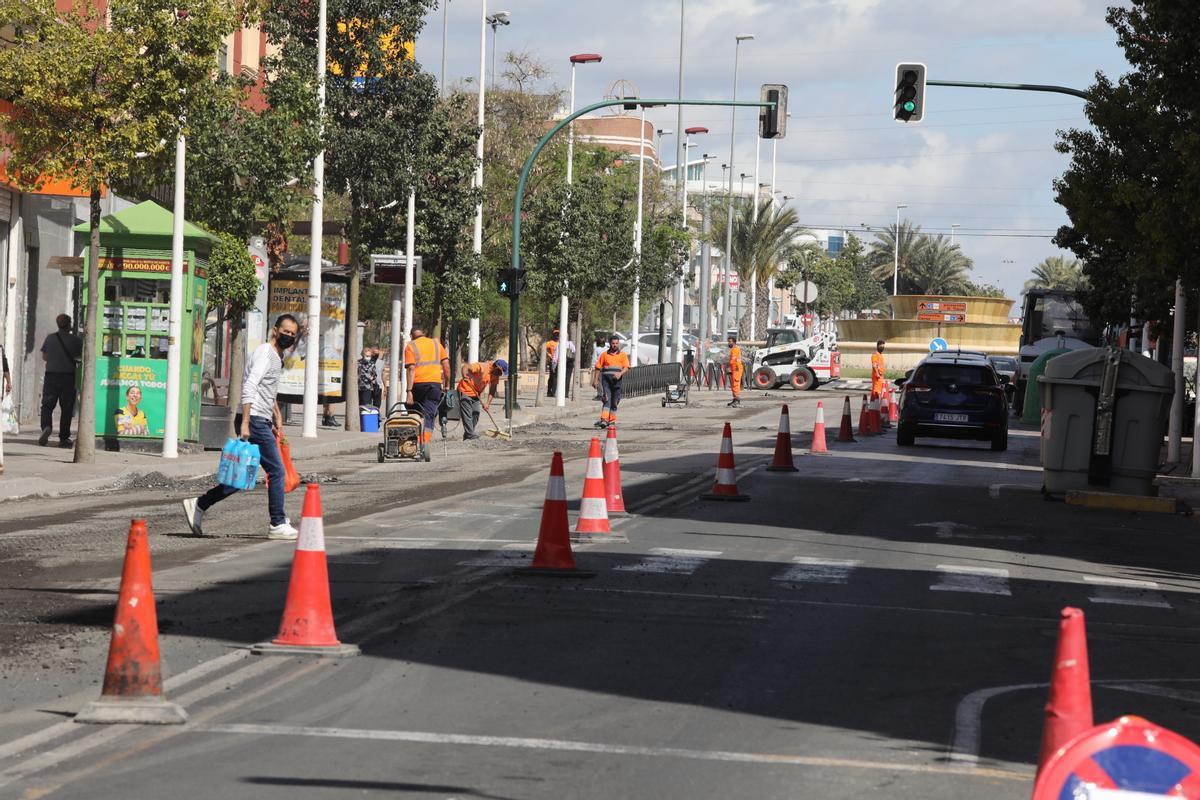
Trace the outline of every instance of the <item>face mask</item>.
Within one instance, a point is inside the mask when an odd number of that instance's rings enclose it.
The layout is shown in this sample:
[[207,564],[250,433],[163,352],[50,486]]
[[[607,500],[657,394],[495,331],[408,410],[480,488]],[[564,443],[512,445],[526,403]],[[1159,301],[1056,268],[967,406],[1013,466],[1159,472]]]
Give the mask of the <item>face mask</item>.
[[296,336],[284,333],[278,333],[276,336],[276,345],[282,350],[287,350],[294,346],[296,342]]

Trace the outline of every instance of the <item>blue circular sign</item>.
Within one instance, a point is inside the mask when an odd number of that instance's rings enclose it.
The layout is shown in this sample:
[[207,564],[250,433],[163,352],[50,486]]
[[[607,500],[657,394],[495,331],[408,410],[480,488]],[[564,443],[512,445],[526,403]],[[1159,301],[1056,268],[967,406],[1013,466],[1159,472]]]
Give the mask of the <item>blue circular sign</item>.
[[930,352],[949,351],[949,344],[944,338],[939,337],[932,340],[929,345]]

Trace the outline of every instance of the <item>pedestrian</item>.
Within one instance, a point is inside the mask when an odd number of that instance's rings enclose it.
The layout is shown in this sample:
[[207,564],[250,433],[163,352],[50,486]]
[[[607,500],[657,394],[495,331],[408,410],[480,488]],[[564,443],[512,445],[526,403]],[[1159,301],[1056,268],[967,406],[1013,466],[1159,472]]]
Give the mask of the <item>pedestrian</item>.
[[[457,386],[459,397],[459,410],[464,432],[463,441],[478,439],[475,429],[482,409],[488,409],[496,396],[501,378],[508,375],[508,363],[501,358],[491,362],[474,362],[463,365],[462,377]],[[483,401],[482,394],[488,388],[488,397]]]
[[742,353],[735,336],[730,335],[726,338],[729,350],[727,370],[729,375],[732,399],[726,406],[736,408],[741,406],[740,398],[742,381],[744,376],[744,363]]
[[375,351],[369,347],[364,347],[360,358],[357,362],[357,388],[360,407],[375,406],[374,399],[378,375],[376,369]]
[[547,372],[548,381],[547,390],[547,396],[552,397],[556,396],[557,377],[560,333],[559,329],[554,329],[551,334],[545,345],[546,350]]
[[372,395],[372,405],[378,408],[382,408],[383,395],[387,370],[386,363],[386,351],[375,347],[372,357],[375,379]]
[[71,448],[73,444],[70,439],[70,429],[76,401],[76,385],[75,380],[77,364],[82,355],[83,344],[81,339],[70,332],[72,320],[68,314],[59,314],[56,318],[57,332],[48,335],[40,349],[47,369],[44,377],[41,410],[41,431],[38,441],[39,445],[46,446],[52,433],[53,415],[56,404],[60,410],[59,445],[63,448]]
[[423,442],[427,444],[432,438],[441,398],[450,381],[451,371],[447,350],[441,343],[426,336],[422,327],[413,327],[410,333],[411,338],[405,349],[404,360],[407,389],[406,404],[419,406],[424,418]]
[[566,379],[565,384],[568,388],[571,384],[572,376],[576,361],[576,345],[568,338],[561,343],[560,349],[560,356],[565,352],[566,362]]
[[871,395],[872,399],[879,399],[884,393],[886,379],[885,376],[885,364],[883,355],[885,348],[885,340],[877,340],[876,348],[876,352],[872,353],[870,358],[871,370]]
[[629,356],[620,350],[620,338],[613,334],[609,340],[609,348],[601,354],[595,363],[593,375],[593,387],[601,390],[602,400],[602,408],[600,418],[595,427],[603,429],[616,424],[616,411],[619,404],[621,391],[621,381],[630,368]]
[[12,382],[9,364],[4,347],[0,344],[0,362],[2,362],[2,370],[3,390],[0,394],[0,398],[12,393]]
[[[262,465],[269,479],[267,490],[269,515],[268,540],[296,540],[298,533],[285,514],[285,469],[277,446],[276,433],[282,430],[283,419],[277,400],[283,353],[296,345],[299,329],[298,321],[291,314],[282,314],[275,321],[271,340],[257,346],[244,367],[242,389],[242,409],[234,420],[241,437],[258,446]],[[184,499],[182,504],[190,529],[195,536],[203,536],[202,517],[210,507],[239,490],[223,484],[218,484],[201,497]]]

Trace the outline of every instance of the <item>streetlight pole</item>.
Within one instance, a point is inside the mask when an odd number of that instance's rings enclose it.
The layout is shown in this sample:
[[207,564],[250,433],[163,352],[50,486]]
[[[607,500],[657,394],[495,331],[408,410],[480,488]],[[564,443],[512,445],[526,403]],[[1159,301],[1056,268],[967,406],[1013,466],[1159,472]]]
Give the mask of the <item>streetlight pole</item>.
[[493,34],[491,79],[491,87],[495,88],[496,72],[497,40],[497,29],[501,26],[507,26],[511,24],[511,13],[507,11],[501,11],[486,17],[485,20],[491,26]]
[[[679,362],[683,346],[683,309],[685,302],[685,288],[691,277],[691,242],[689,237],[687,262],[681,272],[675,288],[671,357],[673,362]],[[693,126],[684,130],[684,137],[682,150],[683,160],[679,174],[682,181],[681,228],[686,235],[688,231],[687,208],[687,166],[688,152],[692,146],[690,139],[692,135],[708,134],[708,128],[701,126]]]
[[[756,135],[755,144],[754,186],[752,199],[752,223],[756,226],[758,221],[759,213],[759,194],[761,185],[759,181],[761,154],[761,137]],[[755,340],[757,336],[757,271],[758,265],[756,259],[751,263],[750,294],[750,326],[749,331],[751,340]]]
[[[720,308],[717,318],[717,323],[721,329],[719,333],[723,338],[725,329],[725,311],[728,301],[729,264],[728,251],[727,249],[722,251],[725,256],[718,266],[718,271],[722,282],[718,288]],[[727,182],[726,173],[731,167],[727,164],[722,164],[722,172],[721,185],[725,195],[726,203],[733,203],[731,190],[732,180],[731,176]]]
[[442,44],[441,59],[440,82],[439,96],[444,97],[445,93],[447,62],[448,36],[448,7],[450,0],[442,0],[443,16]]
[[[480,55],[477,118],[479,132],[476,143],[476,165],[472,185],[480,193],[473,226],[473,252],[477,257],[482,255],[483,206],[482,191],[484,176],[483,164],[484,148],[485,102],[486,27],[488,23],[487,0],[481,0]],[[468,361],[473,363],[479,360],[480,322],[479,317],[473,317],[469,320],[468,337]],[[474,286],[479,287],[482,281],[477,276]],[[406,338],[410,334],[407,327],[404,332]],[[458,356],[456,354],[451,357],[456,361]]]
[[176,141],[173,210],[169,320],[169,331],[164,429],[162,453],[164,458],[178,458],[179,410],[181,391],[182,357],[181,348],[183,301],[184,263],[185,166],[186,141],[181,129]]
[[711,220],[708,195],[707,172],[707,165],[711,157],[705,152],[702,163],[701,176],[703,194],[702,229],[700,293],[699,303],[700,311],[699,329],[700,351],[697,355],[706,375],[711,318],[710,309],[712,285],[711,262],[711,249],[709,239]]
[[951,226],[951,242],[952,248],[955,243],[956,233],[958,228],[960,228],[960,224],[954,222]]
[[323,141],[326,92],[327,1],[318,0],[317,63],[318,134],[321,142],[313,159],[313,196],[306,327],[307,331],[304,384],[302,437],[315,438],[317,434],[318,397],[319,391],[322,275],[323,209],[324,187],[324,145]]
[[[732,267],[732,242],[733,222],[732,183],[735,160],[736,112],[736,106],[731,109],[729,176],[729,193],[731,197],[728,209],[727,221],[725,262],[726,284],[723,289],[726,301],[722,306],[721,320],[722,330],[722,336],[728,329],[728,282]],[[733,84],[733,102],[737,102],[737,92],[740,46],[743,41],[753,40],[756,36],[752,34],[735,35],[735,50]]]
[[638,339],[640,331],[640,271],[643,235],[643,199],[645,164],[645,106],[641,106],[639,133],[639,162],[637,204],[635,227],[635,268],[631,316],[631,330],[629,356],[631,366],[637,366],[638,356]]
[[[681,343],[683,327],[683,305],[685,293],[685,275],[690,274],[690,258],[691,252],[689,239],[688,250],[688,263],[678,276],[675,287],[672,314],[672,335],[671,360],[676,363],[680,362]],[[687,148],[684,136],[676,135],[676,165],[677,181],[683,224],[682,231],[687,232],[687,215],[686,166]],[[684,93],[685,12],[686,0],[680,0],[680,24],[678,82],[678,99],[682,101]],[[677,110],[677,131],[683,132],[683,105],[678,105]]]
[[[560,298],[559,328],[560,334],[560,342],[557,354],[561,366],[565,364],[565,347],[569,337],[569,299],[565,293]],[[570,94],[570,113],[575,114],[576,67],[578,64],[597,63],[602,61],[602,55],[591,53],[570,55],[571,71]],[[555,403],[559,408],[566,405],[566,369],[556,369]],[[572,119],[568,131],[568,147],[567,180],[568,186],[573,184],[574,125]]]
[[900,242],[900,210],[907,208],[907,205],[901,204],[896,205],[896,222],[894,248],[893,302],[891,304],[891,315],[894,320],[895,316],[895,303],[894,299],[898,293],[898,269]]

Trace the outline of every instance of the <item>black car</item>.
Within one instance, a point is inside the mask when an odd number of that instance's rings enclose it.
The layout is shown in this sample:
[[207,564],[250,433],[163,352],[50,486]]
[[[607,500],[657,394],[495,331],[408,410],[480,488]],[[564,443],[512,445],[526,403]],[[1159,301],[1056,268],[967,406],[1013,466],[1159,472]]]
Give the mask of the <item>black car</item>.
[[897,425],[897,444],[910,447],[918,436],[989,441],[993,451],[1006,451],[1008,438],[1008,402],[1009,382],[998,374],[986,357],[966,353],[952,354],[943,353],[924,359],[909,376],[900,380],[899,419]]

